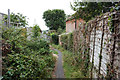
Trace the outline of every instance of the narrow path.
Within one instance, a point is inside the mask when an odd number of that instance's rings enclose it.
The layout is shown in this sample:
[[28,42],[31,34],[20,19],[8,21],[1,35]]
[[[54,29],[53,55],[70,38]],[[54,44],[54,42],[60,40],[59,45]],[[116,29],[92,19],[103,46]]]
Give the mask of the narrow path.
[[56,69],[55,74],[57,79],[58,78],[64,78],[64,73],[62,63],[62,54],[59,50],[55,49],[54,50],[58,52],[58,56]]

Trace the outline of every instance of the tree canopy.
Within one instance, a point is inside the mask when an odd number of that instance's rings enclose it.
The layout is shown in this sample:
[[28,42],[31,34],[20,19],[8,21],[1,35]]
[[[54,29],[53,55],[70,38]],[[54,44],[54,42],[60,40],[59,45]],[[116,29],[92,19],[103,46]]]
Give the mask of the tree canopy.
[[48,10],[43,13],[43,18],[45,21],[47,28],[48,26],[50,30],[58,30],[58,28],[64,29],[65,27],[65,14],[64,10],[56,9],[52,10]]
[[90,20],[90,19],[95,17],[96,16],[101,14],[102,13],[109,12],[111,9],[112,8],[116,5],[115,4],[119,3],[117,2],[112,2],[114,3],[110,2],[84,2],[85,1],[83,0],[82,0],[83,2],[79,1],[80,0],[74,1],[73,5],[72,3],[71,5],[71,8],[75,11],[77,12],[72,16],[79,18],[80,17],[86,21]]

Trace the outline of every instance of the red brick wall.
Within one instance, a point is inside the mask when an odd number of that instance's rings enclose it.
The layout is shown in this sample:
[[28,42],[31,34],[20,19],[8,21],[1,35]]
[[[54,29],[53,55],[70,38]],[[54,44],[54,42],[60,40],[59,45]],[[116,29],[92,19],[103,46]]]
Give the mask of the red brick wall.
[[[66,32],[71,32],[75,30],[75,19],[67,21],[66,22]],[[78,18],[76,22],[77,26],[76,24],[76,29],[78,29],[80,25],[80,23],[84,23],[84,19],[83,21],[80,17],[79,20]]]

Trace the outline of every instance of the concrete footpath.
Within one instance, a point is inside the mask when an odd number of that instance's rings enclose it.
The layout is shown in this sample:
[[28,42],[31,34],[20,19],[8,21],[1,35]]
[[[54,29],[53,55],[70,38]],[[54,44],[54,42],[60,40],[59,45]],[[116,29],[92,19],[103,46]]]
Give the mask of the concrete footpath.
[[62,64],[62,54],[59,50],[55,49],[54,50],[58,52],[58,57],[57,61],[56,70],[55,72],[56,78],[64,78],[64,72]]

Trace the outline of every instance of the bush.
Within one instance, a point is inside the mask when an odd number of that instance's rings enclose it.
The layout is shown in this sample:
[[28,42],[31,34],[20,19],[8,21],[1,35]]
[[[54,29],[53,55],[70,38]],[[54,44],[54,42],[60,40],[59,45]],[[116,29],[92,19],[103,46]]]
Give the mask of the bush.
[[67,37],[68,41],[68,46],[67,46],[69,51],[73,51],[73,33],[69,33],[71,34],[68,34],[68,39]]
[[52,42],[57,45],[58,45],[59,41],[59,36],[57,34],[53,34],[52,37]]
[[[7,71],[3,76],[3,79],[18,79],[26,77],[30,77],[34,75],[34,76],[39,75],[37,74],[41,72],[40,71],[35,69],[39,67],[37,63],[37,62],[32,59],[29,58],[29,57],[22,54],[14,54],[12,55],[8,55],[7,59],[3,59],[3,60],[5,63],[3,64],[7,66],[6,72]],[[37,71],[39,72],[34,72]]]
[[51,77],[51,73],[47,72],[51,70],[52,72],[52,68],[55,66],[53,65],[54,63],[51,56],[50,55],[44,56],[37,56],[36,59],[33,57],[32,58],[28,56],[26,56],[22,54],[15,54],[11,55],[11,54],[5,59],[2,60],[6,63],[3,63],[4,66],[5,64],[7,68],[6,68],[4,76],[3,74],[3,79],[15,79],[30,78],[42,78]]
[[5,46],[2,46],[2,50],[4,55],[2,59],[3,59],[2,68],[3,79],[20,79],[37,78],[41,79],[42,78],[49,78],[51,77],[51,73],[53,69],[54,65],[54,61],[52,55],[51,53],[50,55],[49,44],[47,42],[38,38],[34,38],[30,40],[27,40],[27,38],[20,34],[22,33],[21,29],[18,29],[10,28],[9,29],[5,28],[3,29],[2,38],[2,44]]
[[73,33],[68,33],[70,34],[61,35],[61,37],[62,47],[67,50],[72,51],[73,51]]
[[35,25],[33,28],[33,38],[36,38],[40,36],[40,29],[38,25]]
[[40,51],[41,54],[45,54],[49,53],[49,45],[46,41],[39,39],[33,40],[35,39],[29,41],[28,40],[27,45],[30,50],[39,51]]

